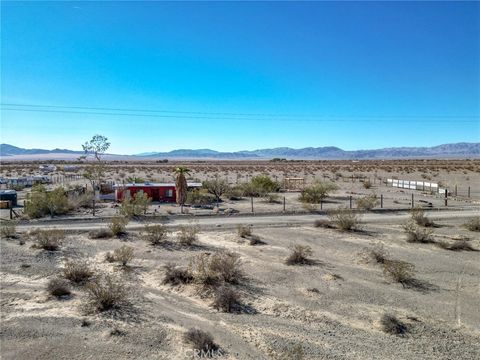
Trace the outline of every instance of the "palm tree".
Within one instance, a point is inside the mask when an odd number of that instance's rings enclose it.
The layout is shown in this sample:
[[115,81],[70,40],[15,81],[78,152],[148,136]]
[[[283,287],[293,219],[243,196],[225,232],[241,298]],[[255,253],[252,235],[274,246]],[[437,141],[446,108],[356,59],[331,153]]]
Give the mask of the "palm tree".
[[176,200],[177,204],[181,206],[181,211],[183,214],[183,206],[186,200],[187,194],[187,183],[185,175],[189,173],[190,171],[188,168],[180,166],[181,167],[177,167],[174,171],[175,175],[176,196]]

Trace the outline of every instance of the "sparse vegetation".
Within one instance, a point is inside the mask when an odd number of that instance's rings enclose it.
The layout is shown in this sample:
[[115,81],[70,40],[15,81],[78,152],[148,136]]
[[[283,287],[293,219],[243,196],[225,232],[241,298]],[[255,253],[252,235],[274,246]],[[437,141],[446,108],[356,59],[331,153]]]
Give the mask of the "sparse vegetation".
[[157,224],[159,225],[146,225],[144,229],[144,233],[143,237],[145,241],[149,242],[152,245],[159,245],[165,243],[169,232],[166,226],[161,224]]
[[451,243],[444,241],[440,241],[436,242],[437,245],[442,248],[446,250],[455,251],[477,251],[468,241],[464,240],[459,240],[452,243]]
[[110,238],[114,236],[113,232],[109,229],[101,229],[97,230],[93,230],[89,232],[89,238],[92,239],[101,239]]
[[191,246],[192,244],[198,240],[199,227],[198,224],[193,223],[186,225],[182,225],[179,227],[179,231],[177,236],[178,240],[181,245]]
[[372,195],[368,195],[361,198],[356,199],[356,207],[359,209],[368,211],[373,209],[374,207],[378,205],[378,199],[376,194],[370,194]]
[[240,294],[232,288],[226,286],[222,286],[214,291],[214,297],[212,305],[215,309],[224,312],[232,312],[239,306],[240,300]]
[[286,258],[285,262],[287,265],[310,264],[313,262],[308,258],[313,255],[313,252],[310,246],[306,245],[301,245],[297,244],[293,246],[292,245],[290,255]]
[[411,220],[419,226],[426,227],[431,227],[435,225],[433,221],[432,221],[425,215],[425,211],[421,208],[417,207],[411,210]]
[[216,200],[217,201],[221,201],[221,196],[227,192],[229,191],[230,187],[227,181],[223,179],[215,178],[217,179],[211,180],[207,180],[202,183],[203,188],[207,190],[208,193],[214,195]]
[[343,208],[341,209],[335,210],[327,212],[327,215],[330,221],[340,230],[344,231],[348,231],[359,230],[360,226],[360,215],[351,210],[347,208]]
[[478,217],[473,218],[464,224],[465,227],[470,231],[479,232],[480,230],[480,216],[476,216]]
[[64,279],[60,278],[54,278],[50,280],[49,281],[47,285],[47,290],[49,294],[53,296],[58,297],[66,296],[71,294],[70,285],[68,281]]
[[70,208],[68,199],[63,188],[59,187],[52,190],[48,190],[42,185],[37,185],[33,187],[29,197],[25,204],[24,213],[31,218],[40,218],[48,215],[52,216],[65,214],[69,212]]
[[195,328],[190,328],[183,336],[184,341],[192,345],[195,350],[202,351],[207,353],[212,350],[216,350],[220,347],[215,343],[211,334],[202,330]]
[[314,221],[314,227],[329,228],[334,228],[334,226],[330,220],[324,219],[318,219]]
[[16,222],[12,220],[3,220],[2,218],[0,225],[0,234],[2,238],[15,238],[16,236]]
[[390,279],[396,282],[401,283],[405,287],[413,278],[415,269],[414,265],[404,261],[398,260],[386,260],[383,264],[383,271],[385,276]]
[[339,189],[334,183],[322,182],[318,181],[311,185],[305,188],[301,193],[299,199],[302,203],[315,204],[319,204],[323,199],[327,197],[330,192]]
[[252,231],[250,226],[239,224],[241,225],[237,225],[237,232],[240,237],[245,238],[246,238],[252,235]]
[[87,261],[81,260],[72,260],[67,262],[66,261],[63,271],[63,276],[72,282],[79,284],[85,283],[93,277],[94,273]]
[[407,235],[407,242],[414,243],[433,243],[432,233],[434,232],[430,229],[423,228],[418,225],[412,220],[411,220],[404,224],[403,228]]
[[383,314],[380,320],[380,324],[384,332],[393,335],[402,336],[408,332],[408,330],[407,326],[393,315],[389,314]]
[[58,229],[49,229],[47,230],[35,230],[32,235],[36,241],[36,247],[49,251],[57,251],[61,245],[65,237],[65,231]]
[[123,305],[127,304],[128,298],[128,291],[123,281],[110,275],[105,275],[97,278],[93,281],[89,282],[86,287],[88,303],[94,310],[101,312],[120,307]]
[[147,210],[149,203],[150,205],[151,200],[146,193],[138,193],[131,197],[124,198],[121,204],[120,210],[120,214],[124,215],[125,217],[140,216],[145,214]]
[[177,264],[169,263],[164,266],[165,271],[165,275],[163,280],[163,284],[179,285],[189,283],[193,280],[193,277],[189,270],[190,269],[179,267]]
[[126,227],[128,223],[128,218],[127,218],[123,216],[115,216],[111,218],[111,219],[108,226],[110,231],[114,234],[112,235],[118,236],[122,235],[126,233]]
[[385,249],[383,243],[379,242],[378,242],[374,244],[374,245],[369,251],[368,253],[370,258],[374,260],[376,263],[383,264],[386,262],[389,257],[388,253]]
[[127,266],[127,265],[134,257],[134,250],[132,247],[125,245],[121,246],[121,247],[114,250],[113,256],[116,262],[118,262],[122,264],[122,266]]

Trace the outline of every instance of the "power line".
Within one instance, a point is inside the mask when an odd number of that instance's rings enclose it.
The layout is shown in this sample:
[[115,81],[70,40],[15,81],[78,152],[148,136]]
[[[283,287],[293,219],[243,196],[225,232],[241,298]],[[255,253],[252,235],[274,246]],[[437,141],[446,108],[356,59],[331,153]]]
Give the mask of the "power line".
[[[313,118],[314,121],[340,119],[437,119],[478,119],[480,116],[464,115],[364,115],[343,116],[333,115],[315,115],[293,114],[268,114],[221,112],[203,112],[189,111],[167,110],[139,109],[96,107],[69,106],[57,105],[22,104],[14,103],[1,103],[2,106],[16,107],[18,108],[10,109],[1,109],[7,111],[53,112],[94,115],[108,115],[131,116],[163,117],[168,118],[182,118],[232,120],[248,120],[240,118],[225,118],[224,116],[240,116],[244,117],[249,116],[284,117],[296,118],[289,121],[298,121],[298,118]],[[221,118],[216,118],[201,116],[158,115],[150,114],[140,114],[143,113],[153,113],[204,115],[222,116]],[[67,109],[90,110],[100,110],[109,112],[96,112],[68,110],[49,110],[51,109]],[[41,108],[41,109],[23,109],[18,107]],[[258,121],[274,119],[251,119]],[[130,113],[120,113],[125,111]]]

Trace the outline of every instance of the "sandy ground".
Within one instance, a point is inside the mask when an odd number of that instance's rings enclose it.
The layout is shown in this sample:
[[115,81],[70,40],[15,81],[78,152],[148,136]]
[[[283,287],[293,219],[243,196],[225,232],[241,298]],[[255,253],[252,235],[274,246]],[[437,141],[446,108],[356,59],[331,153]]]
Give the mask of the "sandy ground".
[[[59,252],[50,252],[33,248],[30,239],[20,246],[20,239],[1,239],[1,350],[3,359],[187,359],[189,346],[182,341],[182,332],[193,326],[209,331],[226,354],[220,358],[237,359],[294,359],[292,351],[299,344],[306,359],[479,359],[480,348],[480,252],[444,250],[432,244],[407,244],[401,225],[406,219],[395,214],[382,214],[364,218],[363,232],[343,233],[332,229],[316,228],[306,222],[293,224],[280,217],[275,221],[253,222],[253,231],[265,244],[251,246],[226,226],[230,218],[218,219],[222,227],[203,226],[196,247],[167,246],[154,247],[145,242],[137,231],[131,230],[126,238],[91,240],[84,231],[70,231]],[[213,252],[225,248],[240,254],[245,279],[236,287],[248,312],[234,314],[218,312],[210,306],[211,300],[200,296],[193,285],[174,286],[162,284],[164,264],[172,261],[185,266],[191,257],[203,252]],[[132,288],[131,306],[119,312],[94,314],[84,312],[85,290],[82,286],[75,287],[71,298],[60,300],[50,297],[44,289],[48,280],[61,272],[66,259],[86,258],[97,273],[111,273],[119,277]],[[376,241],[382,241],[391,258],[410,262],[416,267],[416,286],[405,288],[384,278],[380,265],[365,260],[365,253]],[[438,225],[434,229],[435,239],[453,242],[465,237],[474,248],[480,249],[480,236],[460,226],[466,221],[459,210],[456,216],[431,216]],[[311,245],[313,265],[287,266],[284,261],[292,244]],[[126,244],[135,248],[135,258],[127,269],[104,261],[104,254]],[[409,332],[403,337],[383,333],[379,324],[380,317],[386,312],[394,314],[409,327]],[[177,240],[174,233],[169,236],[172,244]],[[468,212],[469,218],[475,214],[476,209]],[[253,218],[244,218],[246,224]]]

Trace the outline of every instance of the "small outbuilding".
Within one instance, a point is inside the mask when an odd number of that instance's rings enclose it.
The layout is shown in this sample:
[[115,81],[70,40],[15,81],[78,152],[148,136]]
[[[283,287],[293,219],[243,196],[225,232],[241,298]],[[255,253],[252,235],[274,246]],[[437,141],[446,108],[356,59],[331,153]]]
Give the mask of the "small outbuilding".
[[0,201],[5,204],[8,204],[8,208],[17,206],[17,192],[14,190],[0,190]]
[[[114,185],[115,193],[115,201],[121,201],[125,198],[131,197],[132,198],[138,193],[145,193],[150,198],[154,201],[163,202],[176,202],[176,190],[175,183],[150,183],[140,183],[118,184]],[[203,185],[200,183],[188,183],[188,188],[198,188]]]

